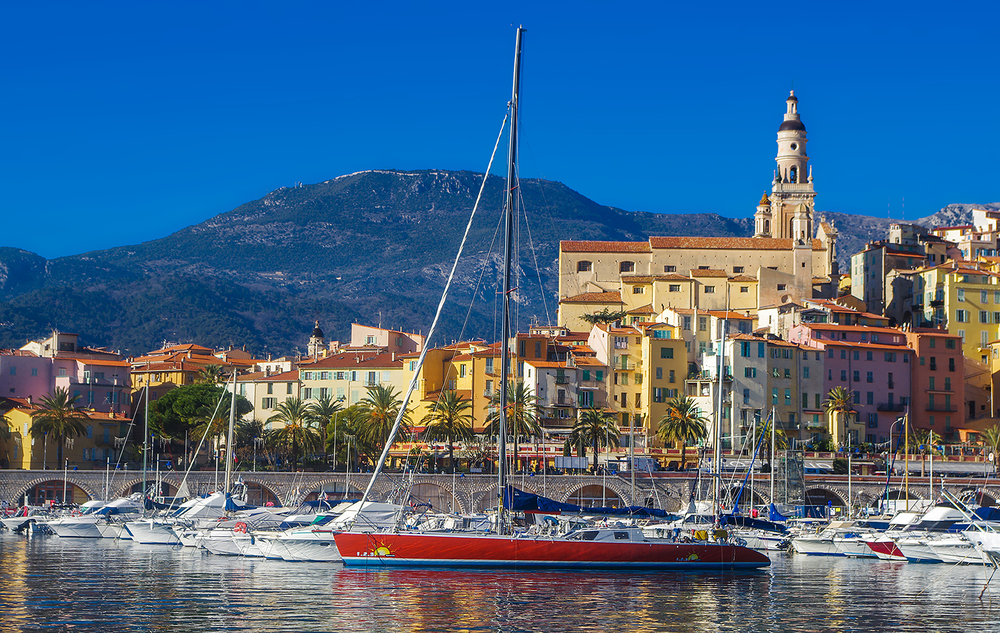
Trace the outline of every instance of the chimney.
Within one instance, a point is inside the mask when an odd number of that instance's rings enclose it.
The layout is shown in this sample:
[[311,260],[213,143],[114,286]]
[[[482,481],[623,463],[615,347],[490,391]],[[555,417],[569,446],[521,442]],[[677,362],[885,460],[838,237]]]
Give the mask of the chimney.
[[33,406],[32,400],[32,396],[29,394],[27,397],[27,402],[29,406]]
[[396,353],[395,351],[391,353],[391,361],[394,362],[395,362],[396,358]]

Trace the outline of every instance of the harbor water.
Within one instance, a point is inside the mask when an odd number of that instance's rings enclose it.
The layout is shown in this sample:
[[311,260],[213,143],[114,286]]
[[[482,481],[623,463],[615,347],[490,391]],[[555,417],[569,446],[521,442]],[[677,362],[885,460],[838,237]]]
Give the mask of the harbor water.
[[339,564],[303,563],[215,556],[201,549],[137,545],[126,541],[64,539],[52,536],[24,536],[0,532],[0,629],[7,631],[613,631],[625,632],[774,631],[988,631],[1000,629],[1000,573],[979,598],[991,570],[983,567],[915,564],[775,554],[770,568],[754,572],[683,573],[678,572],[462,571],[443,569],[348,569]]

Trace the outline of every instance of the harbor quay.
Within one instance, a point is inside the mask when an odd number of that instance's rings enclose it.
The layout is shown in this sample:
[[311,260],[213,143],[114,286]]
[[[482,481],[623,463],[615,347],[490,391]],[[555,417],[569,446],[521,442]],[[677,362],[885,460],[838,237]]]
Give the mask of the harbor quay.
[[[189,496],[177,493],[183,486],[191,496],[208,494],[223,487],[223,474],[198,470],[185,475],[181,470],[144,474],[141,470],[102,471],[98,470],[0,470],[0,500],[9,506],[66,502],[79,504],[91,499],[118,498],[156,485],[161,497]],[[634,482],[628,473],[600,475],[536,474],[511,477],[513,487],[559,501],[592,507],[645,505],[673,512],[683,511],[692,498],[709,498],[712,478],[696,472],[637,473]],[[1000,480],[992,478],[934,477],[912,475],[906,480],[901,476],[865,475],[805,475],[803,500],[808,504],[846,510],[850,499],[854,508],[877,507],[881,499],[934,500],[943,489],[962,498],[973,498],[982,505],[994,505],[1000,497]],[[398,497],[399,490],[409,490],[408,502],[429,504],[436,511],[471,512],[483,511],[496,506],[497,480],[493,474],[416,474],[388,473],[376,481],[371,493],[376,498]],[[359,498],[370,480],[367,473],[321,472],[239,472],[232,475],[246,486],[249,503],[261,505],[291,506],[323,496],[329,500]],[[743,507],[783,501],[771,496],[771,483],[766,476],[732,478],[727,474],[722,488],[733,497],[742,488]]]

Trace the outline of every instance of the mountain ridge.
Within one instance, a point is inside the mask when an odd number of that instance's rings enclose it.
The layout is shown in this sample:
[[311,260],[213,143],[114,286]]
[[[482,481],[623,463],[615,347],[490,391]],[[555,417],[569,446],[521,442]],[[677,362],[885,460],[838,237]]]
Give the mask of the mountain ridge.
[[[219,346],[247,344],[254,353],[283,354],[304,346],[315,319],[334,340],[347,338],[352,320],[418,332],[429,323],[483,178],[481,173],[443,170],[367,170],[308,185],[278,188],[262,197],[155,240],[48,260],[22,249],[0,248],[0,347],[16,347],[55,328],[79,332],[89,343],[140,353],[170,340]],[[518,294],[518,325],[555,318],[559,240],[643,241],[652,235],[750,236],[753,218],[728,218],[714,214],[659,214],[627,211],[597,203],[558,182],[527,178],[519,182],[519,198],[531,212],[530,225],[519,220],[522,247],[515,254],[522,281]],[[446,338],[471,337],[495,338],[494,306],[500,263],[495,239],[504,193],[504,180],[490,175],[466,246],[442,325]],[[838,252],[846,258],[866,241],[883,238],[892,220],[827,212],[818,214],[834,221],[840,233]],[[938,212],[955,221],[969,209],[951,204]]]

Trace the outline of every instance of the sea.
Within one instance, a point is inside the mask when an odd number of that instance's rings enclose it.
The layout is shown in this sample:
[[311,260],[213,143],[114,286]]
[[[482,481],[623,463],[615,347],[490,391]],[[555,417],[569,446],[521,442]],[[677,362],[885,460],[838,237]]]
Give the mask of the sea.
[[990,583],[991,567],[900,563],[775,553],[771,567],[753,572],[628,572],[345,568],[341,564],[289,562],[219,556],[192,548],[138,545],[127,541],[70,539],[41,535],[25,536],[0,532],[0,631],[394,631],[596,632],[807,631],[812,633],[849,631],[926,632],[937,631],[1000,631],[1000,574]]

